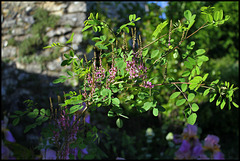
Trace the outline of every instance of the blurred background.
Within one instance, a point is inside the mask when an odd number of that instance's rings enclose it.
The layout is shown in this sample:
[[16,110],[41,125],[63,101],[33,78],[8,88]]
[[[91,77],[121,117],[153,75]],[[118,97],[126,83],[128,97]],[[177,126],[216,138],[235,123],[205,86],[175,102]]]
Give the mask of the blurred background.
[[[196,22],[189,32],[194,32],[204,23],[200,16],[200,7],[205,6],[211,6],[224,11],[224,15],[229,15],[230,19],[220,27],[208,27],[201,30],[195,35],[183,42],[182,47],[192,41],[197,42],[193,50],[206,49],[206,55],[211,59],[202,66],[201,71],[209,74],[208,82],[218,79],[229,82],[239,87],[239,1],[211,1],[183,2],[171,1],[167,2],[161,1],[155,1],[95,2],[80,1],[54,2],[13,2],[1,1],[1,26],[2,30],[1,53],[1,120],[11,132],[16,141],[15,145],[8,146],[15,154],[19,154],[17,147],[27,148],[31,155],[21,157],[32,158],[40,152],[33,148],[39,144],[39,138],[40,128],[31,130],[27,134],[23,134],[24,127],[32,120],[25,120],[15,127],[12,124],[12,119],[8,117],[13,111],[24,110],[27,106],[22,102],[27,99],[32,99],[41,107],[49,108],[49,97],[51,97],[55,105],[57,104],[57,95],[63,95],[63,91],[78,90],[79,80],[75,79],[62,84],[52,84],[52,81],[61,75],[66,75],[66,69],[60,66],[67,48],[41,49],[54,42],[66,42],[74,31],[75,35],[72,45],[76,55],[80,57],[87,53],[88,58],[92,58],[93,48],[91,39],[96,34],[89,30],[83,33],[81,31],[84,26],[84,20],[92,13],[98,13],[100,18],[110,24],[113,29],[128,21],[128,14],[135,14],[142,19],[136,23],[137,29],[137,34],[143,38],[143,45],[147,45],[152,39],[152,34],[158,24],[166,20],[171,20],[175,23],[182,20],[184,11],[188,10],[197,15]],[[168,99],[172,92],[168,89],[163,88],[160,95],[156,96],[167,110],[155,118],[150,112],[140,116],[132,114],[129,120],[124,120],[124,126],[120,129],[116,128],[115,120],[107,117],[107,110],[103,109],[91,112],[91,123],[110,135],[101,135],[99,146],[108,159],[114,159],[119,156],[129,159],[173,159],[175,151],[180,147],[165,137],[171,132],[175,134],[181,134],[185,125],[183,112],[184,108],[177,108],[174,101]],[[223,110],[215,106],[215,102],[209,103],[208,98],[198,96],[195,101],[199,104],[197,123],[200,141],[210,134],[217,135],[220,139],[221,149],[227,159],[239,159],[239,110],[233,107],[230,111],[226,106]],[[182,72],[179,63],[173,58],[169,56],[169,75],[173,77],[180,77]],[[236,91],[234,102],[239,103],[239,91]],[[155,43],[151,46],[151,50],[159,49],[159,44]],[[171,38],[178,39],[181,35],[175,35]],[[122,106],[127,109],[128,103]],[[151,75],[157,75],[156,70]],[[1,139],[4,140],[4,134]]]

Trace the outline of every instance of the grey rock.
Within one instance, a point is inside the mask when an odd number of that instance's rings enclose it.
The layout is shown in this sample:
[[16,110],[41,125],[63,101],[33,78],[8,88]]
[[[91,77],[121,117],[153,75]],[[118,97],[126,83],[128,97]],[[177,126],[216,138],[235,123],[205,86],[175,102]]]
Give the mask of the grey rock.
[[17,36],[18,35],[24,35],[25,33],[25,32],[24,28],[16,28],[12,30],[12,34]]
[[73,39],[73,43],[74,43],[78,44],[82,42],[83,36],[82,34],[75,34]]
[[84,2],[74,2],[71,4],[70,5],[67,10],[69,13],[80,12],[86,12],[86,3]]
[[59,25],[63,25],[78,26],[83,27],[84,24],[83,23],[86,17],[85,13],[70,13],[68,14],[64,14],[59,21]]
[[23,21],[29,24],[34,24],[35,21],[34,20],[33,16],[25,16],[27,17],[23,17]]
[[16,20],[14,19],[7,20],[7,19],[3,21],[2,27],[4,28],[8,28],[12,27],[16,24]]
[[63,35],[68,33],[71,32],[72,29],[70,28],[65,27],[61,27],[56,30],[56,35]]
[[54,30],[51,30],[47,32],[46,35],[46,36],[51,37],[55,36],[56,34]]
[[16,53],[16,47],[11,46],[7,46],[7,47],[2,48],[1,56],[2,58],[15,57]]
[[42,72],[42,69],[41,64],[33,63],[27,65],[25,70],[30,73],[38,73],[38,74]]
[[57,28],[56,30],[51,30],[46,33],[47,36],[50,37],[58,36],[66,34],[70,32],[71,32],[72,29],[71,28],[63,27],[59,27],[61,28]]
[[49,62],[47,64],[47,68],[52,71],[54,71],[58,69],[61,69],[61,65],[62,59],[60,56],[59,58],[54,60],[55,61]]
[[61,43],[65,43],[67,40],[65,36],[60,36],[59,39],[60,44]]

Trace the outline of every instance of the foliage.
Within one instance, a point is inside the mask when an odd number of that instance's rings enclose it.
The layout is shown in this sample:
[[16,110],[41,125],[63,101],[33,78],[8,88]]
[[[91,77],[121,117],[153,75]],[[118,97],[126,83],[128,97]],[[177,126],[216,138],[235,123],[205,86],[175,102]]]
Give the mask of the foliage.
[[[208,11],[209,7],[202,7],[201,10],[204,15],[204,23],[196,30],[188,34],[195,22],[197,16],[187,9],[183,14],[185,21],[172,22],[167,20],[158,24],[151,35],[153,41],[144,46],[142,42],[141,36],[137,35],[136,27],[135,23],[141,19],[134,14],[128,16],[129,21],[115,29],[99,17],[98,13],[94,14],[91,13],[87,20],[84,22],[85,26],[82,31],[86,31],[90,28],[99,35],[92,38],[94,49],[94,56],[92,60],[87,60],[86,55],[83,59],[75,55],[71,46],[69,53],[64,54],[65,60],[62,61],[61,66],[67,66],[72,65],[72,70],[67,70],[67,76],[61,76],[52,83],[62,83],[69,79],[76,78],[83,80],[79,87],[79,92],[72,91],[63,95],[65,98],[63,103],[59,104],[60,108],[54,110],[51,105],[51,114],[47,114],[44,109],[44,117],[41,113],[42,109],[35,109],[32,111],[26,111],[30,117],[37,118],[35,123],[26,127],[25,132],[46,121],[51,117],[57,122],[53,126],[57,126],[61,128],[53,127],[49,125],[48,130],[43,133],[44,138],[52,138],[51,142],[57,149],[57,158],[82,158],[80,151],[76,155],[70,152],[68,147],[82,149],[93,142],[98,138],[98,130],[95,126],[91,127],[78,120],[84,119],[86,112],[92,112],[101,107],[107,109],[107,117],[115,119],[116,127],[123,128],[124,121],[134,115],[143,115],[148,112],[157,117],[166,112],[173,110],[171,109],[166,109],[165,104],[170,102],[175,107],[182,107],[185,121],[189,124],[193,125],[196,123],[199,106],[194,101],[198,94],[205,96],[210,95],[210,102],[214,101],[217,97],[216,105],[223,109],[226,104],[230,110],[232,105],[238,108],[238,106],[233,100],[234,93],[238,88],[226,81],[213,80],[210,83],[206,82],[209,73],[202,73],[201,68],[203,63],[208,61],[209,57],[205,55],[205,50],[200,48],[193,50],[196,43],[193,40],[189,43],[184,45],[183,42],[193,36],[200,30],[208,26],[219,26],[229,19],[229,16],[223,16],[223,10]],[[169,64],[172,62],[167,59],[174,59],[183,63],[175,68],[181,71],[177,76],[173,77],[171,70],[169,73]],[[43,48],[47,48],[69,46],[68,44],[73,40],[74,32],[68,41],[64,44],[57,42]],[[88,129],[88,131],[72,131],[76,124]],[[86,155],[85,159],[92,159],[96,157],[94,153],[98,150],[94,150],[91,154]],[[165,94],[165,98],[161,98],[163,88],[173,92]],[[14,124],[19,123],[19,117],[26,113],[21,113],[15,118]],[[153,50],[149,47],[154,44],[159,47]],[[182,36],[172,40],[174,34]],[[130,37],[132,44],[128,45],[127,41]],[[186,51],[181,54],[178,53],[178,50]],[[42,148],[48,148],[46,142]],[[111,35],[101,34],[107,32]],[[154,76],[154,71],[159,74]],[[169,23],[169,30],[166,29]],[[52,133],[49,129],[53,129]],[[83,135],[84,132],[88,134]]]

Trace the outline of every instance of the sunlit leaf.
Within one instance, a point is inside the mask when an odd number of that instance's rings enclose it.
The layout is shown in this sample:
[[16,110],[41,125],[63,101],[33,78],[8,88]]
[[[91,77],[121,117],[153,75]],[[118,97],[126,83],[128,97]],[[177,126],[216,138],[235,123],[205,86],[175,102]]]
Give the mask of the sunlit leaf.
[[174,92],[170,97],[170,99],[173,99],[179,96],[181,92]]
[[118,118],[116,121],[116,124],[118,128],[122,128],[123,127],[123,123],[122,119]]
[[180,106],[184,104],[186,101],[186,99],[179,99],[181,100],[177,100],[176,105],[176,106]]
[[187,119],[187,122],[192,125],[194,125],[196,121],[197,117],[197,114],[196,113],[192,113]]

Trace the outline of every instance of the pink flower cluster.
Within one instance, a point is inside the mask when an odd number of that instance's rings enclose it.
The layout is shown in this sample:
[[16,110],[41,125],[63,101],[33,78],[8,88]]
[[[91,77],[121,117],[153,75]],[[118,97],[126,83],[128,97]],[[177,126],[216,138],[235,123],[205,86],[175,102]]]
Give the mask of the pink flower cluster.
[[145,67],[142,61],[142,58],[138,58],[138,53],[133,53],[133,57],[131,61],[126,61],[126,71],[128,71],[129,75],[129,79],[140,78],[142,78],[144,80],[142,85],[139,86],[143,87],[148,88],[153,88],[154,86],[150,81],[146,81],[147,77],[146,72],[147,74],[147,67]]

